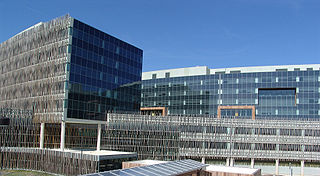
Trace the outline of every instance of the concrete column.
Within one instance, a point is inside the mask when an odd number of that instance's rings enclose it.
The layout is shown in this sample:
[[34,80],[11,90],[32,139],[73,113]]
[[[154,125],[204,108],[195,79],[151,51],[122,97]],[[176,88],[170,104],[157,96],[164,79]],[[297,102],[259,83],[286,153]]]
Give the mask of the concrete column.
[[277,159],[276,162],[276,175],[279,175],[279,159]]
[[65,122],[62,121],[61,124],[61,136],[60,147],[61,151],[64,151],[65,145]]
[[230,166],[232,166],[233,168],[234,164],[234,158],[230,158]]
[[100,151],[101,137],[101,124],[98,124],[97,140],[97,151]]
[[227,144],[227,151],[230,151],[231,147],[231,145],[229,141]]
[[[280,135],[280,129],[276,129],[277,140],[278,139],[279,141]],[[276,145],[276,151],[279,151],[280,145],[278,142]]]
[[252,157],[251,162],[251,168],[254,168],[254,159]]
[[[303,143],[301,146],[301,151],[304,152],[305,150],[305,145]],[[301,133],[302,138],[304,138],[305,134],[305,129],[303,129]]]
[[302,160],[301,163],[301,176],[304,176],[304,162],[306,162]]
[[45,123],[41,123],[40,130],[40,149],[43,149],[44,143],[44,135]]
[[202,157],[202,163],[205,164],[205,157]]
[[255,143],[252,143],[251,146],[251,150],[255,150]]
[[230,159],[228,158],[226,158],[226,166],[230,166]]

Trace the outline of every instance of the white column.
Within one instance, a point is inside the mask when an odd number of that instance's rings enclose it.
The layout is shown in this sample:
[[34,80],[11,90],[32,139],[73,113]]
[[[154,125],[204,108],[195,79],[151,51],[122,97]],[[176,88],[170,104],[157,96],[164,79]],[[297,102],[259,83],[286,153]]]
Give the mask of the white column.
[[101,137],[101,124],[98,124],[97,138],[97,151],[100,151]]
[[234,158],[230,158],[230,166],[232,166],[233,168],[234,164]]
[[202,163],[205,164],[205,157],[202,157]]
[[254,159],[252,157],[251,162],[251,168],[254,168]]
[[228,158],[226,158],[226,166],[229,166],[230,164],[230,159]]
[[40,149],[43,149],[44,143],[44,135],[45,123],[41,123],[40,130]]
[[279,175],[279,159],[277,159],[276,162],[276,175]]
[[61,151],[64,151],[65,145],[65,122],[62,121],[61,124],[61,136],[60,147]]
[[306,162],[302,160],[301,163],[301,176],[304,176],[304,162]]

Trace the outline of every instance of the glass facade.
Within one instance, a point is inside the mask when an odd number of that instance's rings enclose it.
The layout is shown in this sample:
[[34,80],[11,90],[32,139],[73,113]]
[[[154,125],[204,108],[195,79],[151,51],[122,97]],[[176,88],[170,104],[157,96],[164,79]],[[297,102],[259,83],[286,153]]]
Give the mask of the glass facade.
[[8,108],[33,110],[35,114],[34,119],[35,122],[44,122],[55,123],[68,118],[99,120],[105,120],[104,113],[109,111],[118,112],[138,112],[140,107],[142,58],[144,54],[142,50],[96,29],[73,18],[68,15],[46,22],[41,22],[23,31],[4,42],[0,44],[0,107]]
[[[225,73],[225,72],[195,76],[169,77],[168,73],[166,77],[160,78],[156,78],[157,75],[153,75],[153,78],[142,80],[142,98],[141,107],[167,107],[169,114],[203,114],[218,115],[218,106],[255,106],[255,118],[320,118],[320,75],[319,70],[309,69],[304,70],[296,69],[293,71],[279,69],[271,72],[250,72],[246,73],[236,72]],[[252,114],[252,110],[248,109],[221,109],[221,116],[248,116]]]
[[140,107],[140,96],[141,92],[140,87],[142,64],[142,50],[98,30],[75,19],[72,27],[69,30],[72,37],[71,56],[69,67],[68,95],[67,106],[68,111],[67,118],[99,120],[103,120],[106,112],[138,112]]

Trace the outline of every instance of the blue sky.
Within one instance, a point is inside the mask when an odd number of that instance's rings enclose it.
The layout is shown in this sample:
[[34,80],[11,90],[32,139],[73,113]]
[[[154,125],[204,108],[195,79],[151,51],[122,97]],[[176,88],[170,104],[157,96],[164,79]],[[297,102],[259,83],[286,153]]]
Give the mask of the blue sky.
[[19,32],[41,21],[46,21],[68,13],[72,16],[90,25],[119,38],[144,50],[144,58],[143,71],[205,65],[214,68],[267,65],[302,64],[320,64],[320,0],[178,0],[105,0],[79,1],[56,0],[52,1],[38,0],[19,1],[15,0],[0,0],[0,43]]

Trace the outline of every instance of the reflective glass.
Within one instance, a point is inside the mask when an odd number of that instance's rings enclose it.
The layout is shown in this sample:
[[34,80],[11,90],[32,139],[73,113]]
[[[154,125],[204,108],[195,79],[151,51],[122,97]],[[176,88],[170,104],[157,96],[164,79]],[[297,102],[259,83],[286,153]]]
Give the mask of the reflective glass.
[[[283,71],[250,73],[233,73],[215,74],[198,76],[170,77],[158,78],[154,76],[153,79],[142,80],[142,92],[141,103],[143,107],[167,107],[170,115],[179,114],[208,114],[217,115],[219,106],[255,106],[256,112],[255,111],[256,118],[320,118],[319,89],[320,84],[319,77],[319,70],[297,71]],[[236,112],[227,110],[221,113],[235,116],[237,112],[239,116],[251,114],[250,110],[243,110]]]
[[[104,120],[104,116],[105,112],[138,112],[140,108],[140,97],[141,92],[140,87],[142,63],[142,50],[91,27],[77,20],[74,20],[72,50],[69,85],[70,86],[68,94],[70,100],[77,100],[76,106],[68,106],[68,118],[80,118],[96,120]],[[84,108],[80,117],[78,113],[70,113],[84,107],[90,108]]]

